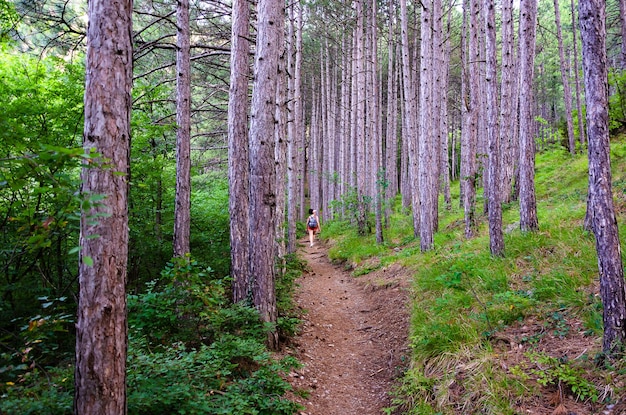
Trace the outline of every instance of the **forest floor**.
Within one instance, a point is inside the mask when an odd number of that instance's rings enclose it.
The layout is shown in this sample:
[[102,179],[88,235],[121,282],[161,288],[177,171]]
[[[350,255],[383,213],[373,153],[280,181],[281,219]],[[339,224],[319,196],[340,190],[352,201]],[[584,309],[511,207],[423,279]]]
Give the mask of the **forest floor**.
[[290,345],[290,352],[296,356],[304,367],[290,373],[290,382],[298,393],[292,398],[306,407],[300,415],[366,415],[383,414],[383,408],[391,406],[391,398],[389,394],[408,361],[407,351],[409,279],[401,267],[391,267],[362,276],[356,277],[328,260],[327,249],[318,240],[313,247],[309,247],[308,239],[302,239],[301,257],[308,263],[308,269],[298,280],[296,301],[302,312],[303,323],[299,334]]

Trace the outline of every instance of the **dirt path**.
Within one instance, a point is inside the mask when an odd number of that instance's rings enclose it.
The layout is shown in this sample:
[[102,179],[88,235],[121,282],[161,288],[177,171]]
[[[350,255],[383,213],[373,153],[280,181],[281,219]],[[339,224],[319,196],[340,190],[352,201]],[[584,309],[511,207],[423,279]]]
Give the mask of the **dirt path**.
[[301,334],[294,341],[294,351],[305,367],[291,374],[291,381],[296,389],[308,391],[308,397],[295,398],[306,407],[301,415],[367,415],[382,414],[382,409],[390,404],[389,392],[402,367],[406,353],[407,321],[406,305],[407,301],[406,279],[399,269],[382,269],[375,273],[356,278],[330,263],[325,249],[319,242],[312,248],[303,240],[302,256],[308,262],[310,270],[298,280],[297,303],[304,312],[304,322]]

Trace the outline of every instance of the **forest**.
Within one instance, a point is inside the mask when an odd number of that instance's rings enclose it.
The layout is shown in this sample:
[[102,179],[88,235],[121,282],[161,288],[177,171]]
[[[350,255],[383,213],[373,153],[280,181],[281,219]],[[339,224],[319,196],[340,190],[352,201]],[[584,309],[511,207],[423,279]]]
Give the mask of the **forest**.
[[[556,392],[555,414],[566,405],[582,413],[619,413],[625,390],[626,293],[619,230],[626,208],[626,1],[462,0],[321,2],[145,0],[0,0],[0,139],[3,149],[0,161],[0,414],[295,414],[303,409],[291,396],[306,396],[310,391],[294,389],[286,378],[301,362],[283,351],[300,331],[301,313],[294,301],[298,278],[308,269],[299,251],[309,209],[320,211],[329,258],[357,277],[398,265],[411,274],[409,353],[385,414],[523,414],[537,396]],[[528,348],[522,359],[497,364],[503,343]]]

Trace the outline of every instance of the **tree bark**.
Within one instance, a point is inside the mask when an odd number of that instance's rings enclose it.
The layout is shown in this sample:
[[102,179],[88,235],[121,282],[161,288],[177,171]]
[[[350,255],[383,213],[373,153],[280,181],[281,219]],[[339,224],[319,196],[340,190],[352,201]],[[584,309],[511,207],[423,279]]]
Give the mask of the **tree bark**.
[[491,254],[495,256],[504,256],[504,244],[502,226],[502,209],[500,199],[500,138],[498,126],[497,80],[496,35],[495,3],[491,0],[484,0],[486,44],[486,73],[487,129],[488,154],[489,160],[488,166],[489,170],[488,179],[488,216]]
[[413,79],[410,59],[408,29],[408,17],[406,0],[400,0],[401,12],[400,20],[401,24],[402,62],[403,108],[403,119],[404,119],[402,139],[406,146],[408,164],[407,169],[408,189],[411,195],[411,202],[414,231],[414,236],[419,238],[420,232],[419,198],[418,171],[418,161],[416,117],[416,107],[415,102],[416,96],[413,84]]
[[608,75],[606,49],[606,8],[604,0],[580,0],[579,5],[580,27],[583,44],[583,60],[585,93],[587,108],[587,121],[589,168],[589,204],[592,221],[592,228],[595,236],[600,278],[600,293],[604,308],[603,313],[604,332],[603,339],[603,351],[610,357],[615,357],[623,351],[626,338],[626,293],[624,285],[624,276],[617,222],[614,207],[611,180],[609,130],[608,126]]
[[176,136],[176,186],[174,232],[174,256],[183,257],[190,252],[191,191],[190,126],[191,97],[190,74],[191,70],[190,59],[189,0],[177,0],[177,47],[176,56],[177,86],[176,119],[177,123]]
[[463,60],[464,69],[462,93],[463,121],[461,143],[461,190],[464,210],[465,230],[465,238],[472,238],[476,232],[475,205],[477,174],[476,167],[476,155],[478,128],[478,115],[479,105],[477,80],[479,76],[478,65],[478,34],[479,28],[478,5],[476,0],[467,0],[464,9],[464,14],[468,12],[467,2],[469,5],[470,25],[469,23],[468,59]]
[[104,196],[103,201],[93,204],[82,214],[80,228],[79,300],[77,309],[75,387],[74,411],[78,414],[103,415],[127,414],[126,393],[126,359],[127,355],[126,284],[128,253],[128,189],[132,71],[132,1],[113,1],[91,0],[88,6],[89,25],[87,39],[86,76],[84,101],[85,117],[83,146],[86,154],[99,153],[91,167],[82,170],[82,193],[88,198],[98,195]]
[[[277,317],[274,272],[275,248],[276,198],[284,195],[276,195],[275,145],[274,141],[277,79],[279,54],[282,48],[280,41],[284,25],[284,2],[276,0],[260,0],[257,6],[258,22],[251,110],[250,138],[250,274],[253,278],[253,299],[263,321],[275,324]],[[274,330],[268,333],[269,348],[276,348],[278,343],[277,334]]]
[[500,151],[500,178],[501,186],[499,191],[501,201],[505,203],[511,202],[512,194],[512,186],[514,166],[517,163],[514,154],[517,120],[517,107],[515,103],[517,99],[516,90],[514,86],[515,73],[514,37],[513,6],[513,0],[502,0],[502,25],[501,30],[502,48],[501,79],[500,120],[499,129],[501,150]]
[[534,183],[535,156],[533,99],[532,88],[534,69],[535,43],[537,19],[537,1],[525,1],[521,3],[520,16],[520,92],[520,158],[519,162],[520,208],[520,230],[525,231],[538,231],[538,224]]
[[229,201],[231,260],[231,271],[233,294],[233,302],[239,302],[251,298],[252,293],[250,281],[249,260],[250,256],[249,233],[249,202],[250,196],[249,167],[248,116],[249,109],[248,96],[248,89],[250,74],[249,54],[250,50],[249,38],[250,10],[247,0],[234,0],[232,8],[231,66],[228,117],[228,135],[229,139],[228,152]]
[[581,87],[578,72],[579,72],[578,55],[578,39],[576,27],[577,27],[576,20],[576,10],[575,1],[571,0],[572,31],[573,61],[576,105],[578,117],[579,137],[579,142],[582,148],[586,143],[583,111],[581,101]]
[[434,230],[433,203],[437,196],[436,180],[438,168],[436,161],[436,155],[433,120],[434,116],[434,105],[432,101],[433,90],[432,83],[434,75],[433,58],[433,40],[432,36],[433,26],[433,13],[434,1],[422,2],[421,23],[421,34],[420,85],[420,131],[418,143],[419,147],[419,186],[420,204],[419,208],[420,216],[420,247],[422,252],[434,249]]

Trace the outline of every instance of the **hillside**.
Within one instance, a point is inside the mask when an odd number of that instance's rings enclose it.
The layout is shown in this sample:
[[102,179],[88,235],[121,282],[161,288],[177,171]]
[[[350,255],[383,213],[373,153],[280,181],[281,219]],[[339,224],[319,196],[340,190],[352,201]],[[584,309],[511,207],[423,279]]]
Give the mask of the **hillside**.
[[[562,148],[552,148],[537,155],[536,184],[540,230],[535,233],[520,233],[518,226],[518,208],[514,202],[504,207],[506,257],[491,258],[484,214],[480,218],[480,235],[472,240],[464,239],[462,210],[458,208],[458,182],[450,210],[441,205],[435,251],[422,254],[412,234],[411,219],[397,207],[385,232],[385,244],[377,246],[373,236],[359,238],[351,227],[337,222],[325,225],[330,258],[350,269],[355,278],[368,273],[368,280],[386,282],[387,270],[401,266],[413,273],[410,339],[412,352],[410,368],[404,372],[394,408],[399,412],[413,414],[460,414],[481,413],[504,414],[567,414],[624,413],[623,405],[625,372],[622,362],[608,362],[601,358],[602,308],[598,290],[598,268],[593,235],[582,229],[586,204],[587,166],[586,155],[569,156]],[[626,143],[622,137],[612,142],[613,187],[619,224],[623,227],[626,207]],[[478,207],[484,202],[479,196]]]

